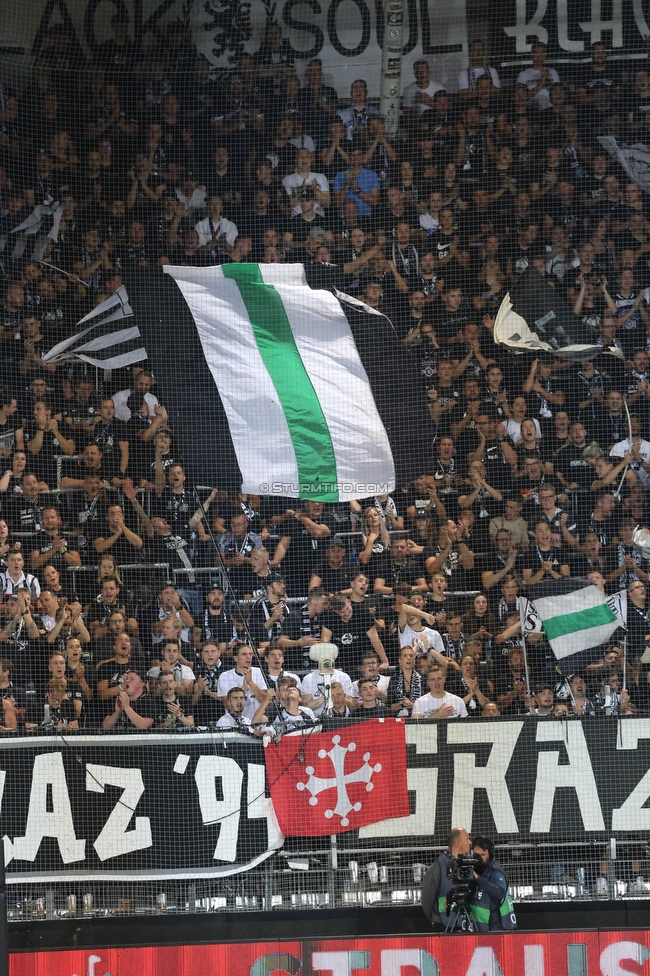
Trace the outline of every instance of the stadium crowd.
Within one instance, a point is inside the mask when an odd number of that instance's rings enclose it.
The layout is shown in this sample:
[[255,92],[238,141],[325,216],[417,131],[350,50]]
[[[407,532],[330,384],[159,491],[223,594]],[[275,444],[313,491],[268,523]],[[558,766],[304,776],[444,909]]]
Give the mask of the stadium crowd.
[[[389,713],[426,719],[484,716],[638,714],[650,709],[648,566],[632,538],[635,526],[647,524],[650,477],[650,228],[647,199],[597,142],[599,135],[644,142],[650,113],[650,77],[646,70],[621,70],[603,43],[593,44],[591,62],[565,78],[546,65],[546,46],[534,43],[531,63],[508,88],[476,41],[452,95],[433,79],[428,61],[418,61],[404,93],[400,135],[391,143],[365,80],[357,79],[342,102],[314,59],[300,82],[281,30],[273,25],[257,55],[242,54],[235,69],[213,75],[179,23],[171,23],[161,44],[140,50],[130,38],[128,17],[114,15],[112,36],[88,63],[64,24],[52,29],[37,60],[31,90],[0,89],[0,269],[3,277],[0,449],[6,468],[0,479],[1,698],[4,730],[99,728],[121,731],[198,725],[237,729],[276,722],[290,730],[323,714],[325,685],[308,653],[313,644],[331,641],[340,649],[332,686],[333,715],[351,720]],[[193,458],[183,456],[183,430],[171,430],[163,391],[147,368],[100,377],[81,363],[52,364],[42,357],[88,313],[134,275],[160,273],[164,264],[203,266],[244,261],[303,263],[312,288],[337,287],[388,315],[421,377],[421,389],[393,393],[422,398],[435,424],[436,438],[413,483],[348,505],[247,496],[214,488],[199,504],[190,484]],[[562,668],[540,633],[521,641],[518,601],[529,583],[569,576],[589,577],[604,593],[628,591],[628,637]],[[581,362],[516,354],[492,341],[495,315],[505,294],[529,283],[552,290],[556,306],[603,354]],[[14,232],[36,213],[36,233]]]

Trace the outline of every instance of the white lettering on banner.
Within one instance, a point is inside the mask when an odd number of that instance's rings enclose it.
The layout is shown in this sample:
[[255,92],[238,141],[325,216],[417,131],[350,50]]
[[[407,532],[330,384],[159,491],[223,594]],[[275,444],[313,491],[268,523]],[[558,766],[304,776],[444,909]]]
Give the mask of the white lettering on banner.
[[88,763],[86,767],[86,790],[103,794],[105,785],[120,787],[123,792],[93,845],[101,861],[152,846],[152,835],[149,817],[136,817],[134,830],[127,830],[139,802],[145,791],[141,770],[137,768],[127,769]]
[[527,0],[516,0],[516,27],[503,27],[503,29],[507,36],[516,38],[516,53],[525,53],[531,51],[532,43],[528,44],[528,37],[532,37],[544,44],[548,43],[548,31],[540,24],[547,11],[548,0],[537,0],[537,8],[531,20],[527,22]]
[[[374,98],[380,94],[381,50],[386,15],[383,4],[376,0],[238,0],[186,0],[182,5],[197,52],[219,71],[234,69],[242,53],[256,53],[262,44],[268,22],[280,25],[292,51],[301,75],[308,60],[319,56],[323,62],[326,84],[333,85],[341,97],[348,97],[351,83],[357,77],[364,77]],[[434,78],[450,90],[455,90],[458,72],[467,62],[467,38],[465,0],[448,0],[444,3],[430,3],[425,0],[406,0],[404,6],[403,86],[412,82],[412,62],[423,57],[430,59]],[[25,50],[30,66],[42,51],[43,40],[52,26],[61,22],[61,15],[54,0],[32,0],[21,7],[21,17],[5,17],[0,32],[2,44]],[[65,22],[73,27],[78,44],[89,58],[101,43],[111,38],[110,20],[116,5],[95,0],[65,0]],[[169,20],[170,0],[151,0],[146,4],[121,0],[118,5],[130,11],[133,37],[137,41],[159,40],[161,26]]]
[[569,22],[567,7],[567,0],[556,0],[557,6],[557,21],[558,39],[560,47],[565,51],[577,53],[583,53],[585,48],[584,40],[580,39],[575,40],[570,38],[568,34]]
[[[373,97],[379,96],[384,22],[383,5],[372,0],[277,0],[273,7],[274,22],[280,24],[293,52],[300,75],[309,60],[316,57],[322,59],[326,84],[333,86],[341,97],[348,97],[351,82],[358,77],[364,77]],[[404,5],[402,86],[412,82],[411,68],[415,60],[432,56],[433,78],[449,90],[456,90],[458,72],[466,63],[467,41],[465,0],[448,0],[443,4],[432,5],[423,0],[409,0]],[[259,49],[269,17],[269,6],[262,0],[230,0],[193,0],[188,6],[193,41],[199,53],[218,69],[234,68],[241,51],[253,53]],[[247,25],[242,32],[238,18],[244,8]]]
[[611,0],[612,19],[606,21],[602,20],[601,0],[591,0],[591,22],[579,22],[580,28],[586,33],[590,34],[590,45],[600,41],[602,31],[612,31],[612,47],[623,47],[622,22],[622,0]]
[[[431,833],[436,820],[436,805],[438,785],[438,769],[434,767],[414,768],[407,768],[407,788],[416,792],[415,812],[405,818],[391,818],[363,826],[359,831],[360,839],[378,838],[397,835],[420,837]],[[419,726],[407,725],[405,731],[407,744],[415,744],[417,754],[434,754],[438,753],[437,724]]]
[[403,967],[416,968],[418,976],[440,976],[440,968],[435,958],[424,949],[402,949],[381,950],[381,976],[403,976]]
[[503,976],[503,971],[492,947],[488,946],[482,946],[475,949],[468,969],[465,976]]
[[[570,18],[570,6],[567,0],[555,0],[556,7],[555,14],[559,47],[564,51],[574,53],[585,53],[593,43],[601,41],[603,32],[611,32],[611,47],[620,48],[624,47],[622,0],[612,0],[608,6],[611,10],[611,18],[604,20],[602,12],[602,0],[591,0],[591,20],[576,22]],[[516,39],[516,53],[526,53],[530,51],[534,40],[548,43],[548,30],[542,23],[548,12],[548,0],[537,0],[537,8],[529,21],[527,0],[515,0],[516,25],[502,28],[506,35]],[[645,19],[642,0],[632,0],[634,20],[641,37],[646,38],[650,35],[650,30]],[[579,30],[589,38],[570,36],[576,34]]]
[[564,744],[569,760],[568,765],[559,765],[560,751],[541,751],[537,758],[537,775],[530,829],[530,833],[546,833],[550,831],[555,794],[558,789],[573,789],[576,793],[584,828],[588,831],[604,831],[605,827],[596,784],[582,725],[578,723],[560,723],[554,722],[537,724],[536,742],[560,741]]
[[619,965],[623,961],[631,961],[642,965],[650,956],[650,951],[643,945],[637,942],[627,941],[620,941],[612,944],[604,949],[600,957],[600,968],[602,976],[629,976],[630,970]]
[[[641,779],[620,808],[612,809],[612,830],[650,830],[650,809],[643,808],[650,796],[650,769]],[[630,727],[621,722],[616,741],[617,750],[637,750],[639,740],[650,738],[650,719],[637,719]]]
[[316,971],[330,971],[333,976],[352,976],[352,971],[368,969],[370,965],[370,952],[365,950],[312,952],[312,969]]
[[[34,861],[44,837],[53,837],[57,840],[62,861],[67,864],[84,859],[86,841],[77,839],[71,809],[62,757],[60,751],[36,756],[33,765],[30,797],[25,836],[14,838],[15,859]],[[48,787],[51,787],[51,802],[52,810],[48,812]]]
[[455,752],[454,757],[454,777],[452,811],[451,822],[467,825],[469,830],[473,825],[474,792],[478,789],[485,789],[492,812],[496,829],[500,833],[518,833],[519,830],[505,778],[520,734],[523,728],[523,722],[510,722],[481,726],[449,724],[447,731],[447,744],[452,745],[471,743],[493,744],[486,766],[476,766],[476,753]]
[[268,841],[267,845],[269,850],[273,850],[281,848],[283,844],[283,838],[271,799],[265,796],[266,780],[266,770],[264,765],[247,763],[247,819],[266,819]]
[[545,976],[545,968],[544,945],[524,945],[524,976]]
[[[243,771],[233,759],[217,756],[200,756],[197,762],[194,775],[203,822],[206,826],[219,825],[219,836],[213,858],[233,863],[236,858],[243,776]],[[217,799],[215,782],[219,778],[224,800]]]

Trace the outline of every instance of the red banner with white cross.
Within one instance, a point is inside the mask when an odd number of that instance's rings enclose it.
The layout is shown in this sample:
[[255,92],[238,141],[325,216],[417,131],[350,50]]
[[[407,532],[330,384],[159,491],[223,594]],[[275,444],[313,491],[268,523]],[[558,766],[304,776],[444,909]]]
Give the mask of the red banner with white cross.
[[282,834],[286,836],[317,836],[341,833],[389,818],[408,816],[410,811],[407,785],[405,725],[399,719],[388,718],[368,721],[327,732],[283,736],[279,742],[268,741],[265,750],[266,767],[272,801]]

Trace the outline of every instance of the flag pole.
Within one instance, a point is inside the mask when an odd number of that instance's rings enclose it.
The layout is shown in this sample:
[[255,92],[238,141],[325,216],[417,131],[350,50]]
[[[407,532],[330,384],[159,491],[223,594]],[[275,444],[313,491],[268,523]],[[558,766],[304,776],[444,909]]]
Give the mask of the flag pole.
[[524,660],[527,694],[530,699],[531,696],[529,673],[526,648],[526,643],[523,625],[521,631],[522,643],[522,647]]
[[530,602],[528,598],[523,596],[516,599],[523,601],[519,606],[520,622],[520,627],[522,642],[522,648],[524,660],[527,694],[530,699],[531,695],[530,686],[525,635],[525,629],[526,611],[523,603],[529,604]]

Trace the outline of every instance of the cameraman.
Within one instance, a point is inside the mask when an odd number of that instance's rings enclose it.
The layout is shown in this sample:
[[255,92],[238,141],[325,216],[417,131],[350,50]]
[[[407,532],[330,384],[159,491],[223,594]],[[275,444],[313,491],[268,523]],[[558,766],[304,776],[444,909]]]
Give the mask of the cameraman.
[[512,901],[508,893],[508,881],[503,867],[494,861],[494,846],[491,840],[482,836],[475,836],[473,843],[473,849],[477,862],[475,873],[476,889],[469,905],[475,928],[480,932],[516,929],[517,922]]
[[[452,828],[449,835],[448,844],[448,849],[437,858],[427,871],[423,881],[421,901],[422,908],[426,916],[434,927],[438,930],[445,930],[450,921],[447,905],[447,897],[454,887],[454,883],[448,876],[447,867],[454,858],[471,855],[471,844],[468,832],[462,828]],[[457,924],[462,925],[465,919],[459,918]]]

